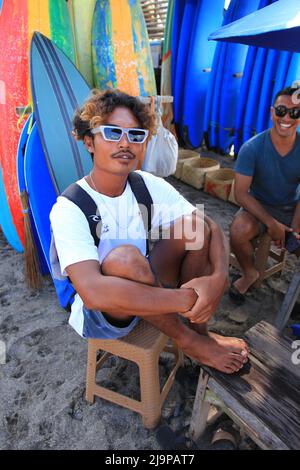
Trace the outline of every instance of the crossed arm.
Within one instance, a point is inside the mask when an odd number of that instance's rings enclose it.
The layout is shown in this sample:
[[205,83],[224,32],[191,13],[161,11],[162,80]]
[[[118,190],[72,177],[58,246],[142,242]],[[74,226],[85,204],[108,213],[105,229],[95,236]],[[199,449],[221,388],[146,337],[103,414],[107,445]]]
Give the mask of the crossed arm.
[[[228,245],[224,235],[218,225],[207,217],[200,222],[208,224],[210,237],[209,250],[209,259],[211,267],[211,275],[196,278],[178,289],[168,289],[152,286],[114,276],[103,275],[100,265],[97,261],[91,260],[81,262],[70,265],[66,269],[68,275],[87,308],[125,316],[132,315],[138,315],[142,312],[144,317],[178,312],[193,321],[201,323],[208,320],[215,309],[226,286],[228,271],[228,260],[229,254]],[[192,217],[202,217],[196,211]]]

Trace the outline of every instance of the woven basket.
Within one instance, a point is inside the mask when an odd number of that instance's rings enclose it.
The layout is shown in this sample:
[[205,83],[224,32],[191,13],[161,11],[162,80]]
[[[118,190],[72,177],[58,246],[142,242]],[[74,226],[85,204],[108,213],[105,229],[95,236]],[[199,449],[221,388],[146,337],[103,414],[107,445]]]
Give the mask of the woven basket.
[[189,160],[184,163],[182,171],[181,180],[197,189],[201,189],[204,185],[205,177],[206,173],[215,171],[219,169],[220,165],[217,161],[210,158],[201,157],[201,158]]
[[213,196],[227,201],[229,196],[234,178],[234,170],[226,168],[223,168],[216,171],[207,174],[205,180],[205,186],[204,190]]
[[231,187],[230,193],[228,199],[228,201],[238,206],[240,206],[240,204],[236,201],[234,191],[235,187],[235,183],[233,179],[233,181]]
[[178,158],[177,163],[176,170],[173,176],[174,176],[179,179],[181,178],[183,166],[184,162],[192,158],[198,158],[198,160],[200,156],[198,152],[190,150],[183,149],[179,149],[178,152]]

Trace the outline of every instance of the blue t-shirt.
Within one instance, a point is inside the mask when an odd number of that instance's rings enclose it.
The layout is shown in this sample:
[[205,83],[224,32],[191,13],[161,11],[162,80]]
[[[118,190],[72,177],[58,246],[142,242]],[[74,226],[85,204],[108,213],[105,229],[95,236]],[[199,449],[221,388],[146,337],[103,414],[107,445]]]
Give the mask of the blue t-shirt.
[[240,150],[235,167],[235,171],[240,174],[253,177],[252,183],[250,187],[250,192],[256,199],[265,204],[270,205],[293,205],[297,203],[300,195],[300,135],[297,134],[294,147],[286,156],[281,157],[274,146],[271,139],[270,130],[266,130],[252,138],[243,145]]

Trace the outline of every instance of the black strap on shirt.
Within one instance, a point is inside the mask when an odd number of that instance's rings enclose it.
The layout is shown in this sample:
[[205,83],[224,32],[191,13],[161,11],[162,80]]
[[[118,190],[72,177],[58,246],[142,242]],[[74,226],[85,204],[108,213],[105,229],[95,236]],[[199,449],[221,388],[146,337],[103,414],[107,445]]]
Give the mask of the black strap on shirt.
[[[101,216],[94,200],[83,188],[76,183],[73,183],[60,195],[65,197],[77,205],[82,211],[84,213],[89,224],[90,230],[94,240],[95,245],[98,247],[100,241],[101,229]],[[149,246],[148,233],[151,229],[151,224],[152,214],[151,212],[153,201],[149,191],[141,175],[135,172],[131,172],[128,177],[128,180],[134,195],[140,207],[141,215],[146,233],[146,253],[149,254]]]

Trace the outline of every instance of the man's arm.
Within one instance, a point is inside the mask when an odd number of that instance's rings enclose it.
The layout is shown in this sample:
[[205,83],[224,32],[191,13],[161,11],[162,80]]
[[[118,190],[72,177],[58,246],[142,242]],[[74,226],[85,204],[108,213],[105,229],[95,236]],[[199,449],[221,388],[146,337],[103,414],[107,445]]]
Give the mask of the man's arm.
[[300,200],[299,200],[296,206],[296,207],[292,223],[291,228],[292,226],[293,231],[294,231],[299,234],[300,234]]
[[253,177],[240,174],[236,172],[235,177],[235,197],[237,201],[241,206],[255,217],[262,223],[267,226],[268,232],[274,242],[280,246],[284,246],[285,236],[285,231],[292,231],[292,229],[282,224],[272,217],[254,197],[248,192],[252,182]]
[[205,215],[204,220],[208,227],[210,235],[209,244],[209,262],[211,270],[210,274],[196,278],[182,285],[181,288],[193,288],[197,293],[198,297],[197,301],[191,310],[182,314],[191,321],[199,324],[207,322],[215,311],[228,284],[229,249],[229,245],[224,233],[216,222]]
[[144,284],[112,276],[102,275],[99,263],[93,260],[76,263],[67,267],[66,271],[72,282],[76,291],[82,299],[86,307],[90,309],[104,311],[108,313],[122,315],[126,316],[131,315],[140,315],[142,311],[143,317],[170,313],[175,312],[183,313],[191,308],[195,302],[197,297],[194,291],[190,289],[167,289],[149,286]]

